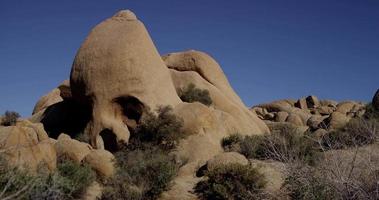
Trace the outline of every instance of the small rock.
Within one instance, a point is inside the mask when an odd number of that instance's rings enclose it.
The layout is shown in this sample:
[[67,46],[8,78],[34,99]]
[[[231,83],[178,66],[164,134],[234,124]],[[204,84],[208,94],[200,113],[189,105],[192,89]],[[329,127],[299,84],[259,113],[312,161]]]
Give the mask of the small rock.
[[307,104],[307,102],[305,98],[303,98],[299,99],[295,104],[295,107],[297,107],[301,109],[308,109]]
[[290,113],[286,120],[286,122],[288,122],[297,126],[303,126],[304,124],[300,116],[296,114],[292,113]]
[[95,149],[97,150],[93,150],[88,154],[84,157],[83,162],[87,164],[102,177],[107,178],[111,177],[114,173],[115,171],[114,162],[115,156],[114,158],[113,154],[108,151],[101,149]]
[[57,153],[58,158],[62,156],[71,160],[77,163],[81,162],[85,156],[91,152],[92,148],[89,144],[72,139],[71,138],[71,137],[65,134],[60,134],[57,141],[54,145],[55,148]]
[[343,127],[349,122],[350,118],[346,116],[346,115],[339,112],[333,112],[330,116],[330,117],[325,120],[329,121],[329,129],[335,129]]
[[278,122],[285,122],[289,114],[287,112],[281,111],[279,112],[277,112],[275,116],[275,121]]

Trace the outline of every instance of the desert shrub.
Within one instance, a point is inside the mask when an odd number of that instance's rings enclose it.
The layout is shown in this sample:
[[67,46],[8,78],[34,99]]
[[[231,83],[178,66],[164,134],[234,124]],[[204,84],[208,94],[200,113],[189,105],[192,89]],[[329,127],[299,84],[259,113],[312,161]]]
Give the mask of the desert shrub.
[[306,200],[311,200],[332,199],[337,199],[337,192],[328,180],[318,171],[314,168],[306,165],[298,164],[293,164],[289,166],[289,173],[285,179],[283,186],[288,193],[288,195],[291,199]]
[[212,100],[210,97],[209,91],[205,89],[203,90],[198,88],[192,83],[190,83],[187,87],[183,88],[179,93],[179,95],[182,101],[191,103],[194,102],[199,102],[203,104],[208,106],[212,104]]
[[345,127],[332,131],[328,132],[327,134],[322,137],[322,145],[327,149],[338,149],[357,146],[361,146],[374,143],[378,139],[379,135],[379,120],[370,118],[369,119],[361,118],[354,118],[349,121]]
[[249,165],[233,164],[229,164],[227,165],[222,165],[214,169],[207,172],[206,175],[207,179],[199,182],[195,187],[195,191],[201,199],[206,199],[222,200],[227,199],[246,200],[261,199],[265,197],[263,190],[264,186],[265,188],[266,181],[263,175],[255,168]]
[[240,152],[241,150],[240,145],[244,138],[243,136],[237,133],[238,134],[233,134],[227,137],[223,138],[221,142],[221,146],[223,147],[225,151],[230,152],[237,151],[235,152]]
[[6,111],[4,114],[3,119],[1,121],[1,125],[6,126],[11,126],[16,124],[17,120],[20,116],[17,112],[11,111]]
[[283,185],[289,196],[293,199],[344,199],[349,200],[353,199],[362,200],[371,199],[369,200],[379,199],[379,172],[378,163],[379,159],[377,147],[358,147],[354,149],[338,150],[332,150],[325,152],[323,158],[314,166],[304,165],[301,163],[290,163],[287,167],[287,176]]
[[31,176],[25,171],[18,170],[17,168],[13,168],[8,166],[6,160],[2,157],[0,157],[0,199],[20,199],[26,196],[27,194],[33,186],[35,178]]
[[[295,160],[300,160],[310,164],[314,163],[317,159],[318,155],[318,146],[316,142],[312,139],[306,135],[299,134],[295,129],[289,128],[285,128],[278,132],[271,131],[271,133],[263,135],[239,136],[233,135],[229,137],[224,139],[222,143],[224,150],[228,151],[230,149],[237,149],[240,153],[244,155],[248,158],[258,159],[262,160],[271,159],[283,162],[291,162]],[[233,143],[229,146],[228,143]]]
[[148,111],[143,115],[141,120],[134,133],[131,135],[129,148],[142,148],[143,145],[157,145],[164,149],[169,150],[174,148],[180,139],[184,137],[182,129],[183,124],[183,120],[174,114],[173,114],[171,106],[162,106],[157,108],[157,115],[150,111]]
[[155,199],[159,197],[160,193],[166,190],[170,187],[170,182],[176,175],[179,167],[173,158],[164,151],[157,147],[149,147],[151,148],[137,149],[132,151],[125,149],[118,152],[115,155],[117,159],[117,163],[118,169],[116,175],[108,182],[102,199],[120,199],[124,198],[131,199]]
[[105,185],[102,199],[127,199],[131,200],[148,199],[156,199],[164,191],[169,189],[171,180],[175,177],[180,166],[180,161],[170,154],[170,153],[176,146],[180,139],[185,136],[182,130],[183,120],[179,118],[172,112],[172,108],[168,106],[160,107],[156,110],[157,114],[147,110],[142,116],[139,123],[136,128],[131,134],[128,145],[121,147],[119,151],[115,153],[117,164],[117,171],[114,177],[109,180]]
[[31,175],[27,171],[16,168],[12,168],[1,162],[0,181],[0,188],[2,188],[2,193],[1,198],[6,197],[10,199],[77,199],[84,190],[86,188],[95,180],[95,173],[87,166],[82,166],[70,161],[66,161],[58,164],[57,170],[51,173],[48,173],[42,169],[37,174]]
[[365,109],[365,113],[363,117],[367,119],[375,119],[379,120],[379,110],[376,110],[372,104],[370,103],[366,105],[364,111]]

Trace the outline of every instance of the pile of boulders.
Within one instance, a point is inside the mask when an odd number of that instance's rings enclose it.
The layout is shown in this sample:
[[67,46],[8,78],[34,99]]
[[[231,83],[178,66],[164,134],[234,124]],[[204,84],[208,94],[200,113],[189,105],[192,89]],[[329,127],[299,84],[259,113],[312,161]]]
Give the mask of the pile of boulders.
[[315,96],[312,95],[295,100],[290,99],[274,101],[270,103],[257,105],[251,108],[252,113],[253,112],[261,119],[270,126],[280,123],[281,124],[289,124],[301,127],[305,130],[318,133],[319,134],[325,133],[326,131],[340,128],[344,126],[353,118],[363,116],[365,112],[365,104],[360,102],[350,101],[337,102],[332,100],[320,100]]

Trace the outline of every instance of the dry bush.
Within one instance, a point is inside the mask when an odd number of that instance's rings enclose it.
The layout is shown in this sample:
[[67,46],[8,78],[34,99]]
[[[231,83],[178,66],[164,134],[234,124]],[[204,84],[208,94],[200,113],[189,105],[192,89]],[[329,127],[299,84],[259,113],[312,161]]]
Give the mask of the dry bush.
[[328,132],[327,134],[322,137],[322,144],[324,148],[331,149],[338,149],[351,147],[360,146],[371,144],[378,140],[379,136],[379,120],[372,118],[352,118],[349,122],[345,127],[332,131]]
[[17,120],[20,116],[19,113],[12,111],[6,111],[4,114],[3,119],[1,121],[1,125],[6,126],[12,126],[16,124]]
[[247,158],[263,160],[272,159],[277,161],[286,162],[286,163],[291,162],[298,160],[311,164],[317,160],[318,152],[318,144],[312,139],[306,135],[299,134],[294,128],[288,127],[284,127],[278,131],[272,131],[271,133],[263,135],[242,136],[238,135],[232,135],[228,137],[223,139],[221,143],[225,151],[237,151],[246,156]]
[[56,171],[52,173],[47,173],[47,171],[42,164],[38,173],[33,175],[24,170],[9,167],[3,159],[1,159],[0,164],[0,198],[4,200],[9,199],[49,199],[53,200],[68,199],[77,199],[82,193],[95,179],[95,174],[90,167],[77,164],[70,161],[59,163]]
[[160,193],[168,189],[171,181],[176,175],[179,168],[174,159],[164,151],[156,147],[152,146],[148,149],[140,149],[132,150],[124,149],[116,153],[115,155],[117,159],[117,170],[116,174],[106,185],[104,190],[102,199],[128,199],[132,200],[147,199],[155,199],[159,197]]
[[[284,187],[292,199],[344,199],[348,200],[353,199],[379,199],[379,147],[375,144],[362,147],[357,145],[349,149],[337,150],[324,149],[324,144],[320,143],[320,147],[323,151],[323,156],[315,166],[311,166],[297,163],[291,163],[288,166],[287,176]],[[337,145],[343,146],[342,143]]]
[[204,90],[197,88],[196,87],[193,83],[190,83],[190,84],[179,92],[179,97],[180,97],[182,101],[191,103],[194,102],[199,102],[205,105],[209,106],[212,104],[212,100],[210,97],[209,91],[205,89]]
[[206,173],[206,179],[198,183],[194,188],[199,197],[203,199],[222,200],[226,199],[245,200],[263,199],[267,195],[262,191],[266,184],[266,181],[264,175],[260,173],[257,169],[249,165],[233,164],[219,166],[211,170]]

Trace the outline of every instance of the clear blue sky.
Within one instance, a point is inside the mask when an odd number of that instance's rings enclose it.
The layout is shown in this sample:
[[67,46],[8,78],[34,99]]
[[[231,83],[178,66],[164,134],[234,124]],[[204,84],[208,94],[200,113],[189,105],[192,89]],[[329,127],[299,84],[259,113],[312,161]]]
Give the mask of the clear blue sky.
[[191,49],[201,50],[209,53],[219,62],[233,87],[248,106],[283,98],[297,98],[311,94],[324,98],[339,100],[349,99],[354,100],[369,101],[379,86],[379,0],[371,0],[215,0],[93,0],[0,0],[0,114],[9,109],[17,111],[24,116],[30,115],[36,101],[64,80],[69,78],[69,74],[75,53],[92,27],[122,9],[131,9],[144,22],[161,54]]

